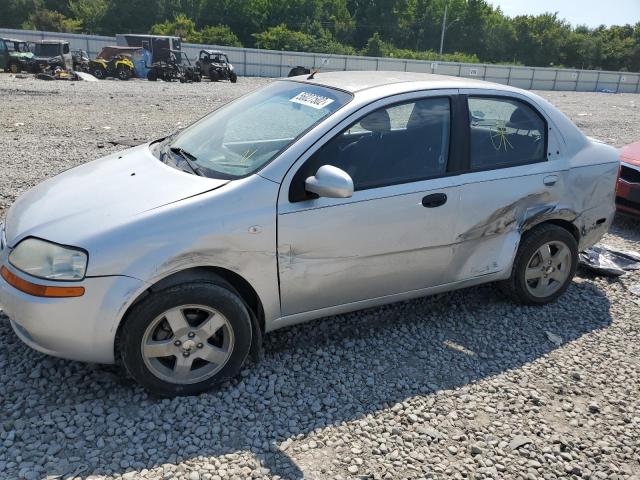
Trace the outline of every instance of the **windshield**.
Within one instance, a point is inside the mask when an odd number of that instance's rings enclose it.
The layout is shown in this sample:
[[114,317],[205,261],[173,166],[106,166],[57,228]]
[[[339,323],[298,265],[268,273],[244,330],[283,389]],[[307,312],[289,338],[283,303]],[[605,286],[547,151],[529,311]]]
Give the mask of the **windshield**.
[[11,51],[23,53],[28,53],[29,49],[27,43],[23,42],[7,42],[8,50]]
[[60,55],[60,44],[35,44],[34,54],[39,57],[51,57]]
[[274,158],[307,130],[336,111],[351,100],[351,94],[329,88],[289,81],[277,81],[240,99],[210,114],[184,130],[162,142],[157,150],[162,160],[170,152],[180,152],[182,158],[186,155],[202,174],[214,178],[231,179],[244,177],[257,171]]

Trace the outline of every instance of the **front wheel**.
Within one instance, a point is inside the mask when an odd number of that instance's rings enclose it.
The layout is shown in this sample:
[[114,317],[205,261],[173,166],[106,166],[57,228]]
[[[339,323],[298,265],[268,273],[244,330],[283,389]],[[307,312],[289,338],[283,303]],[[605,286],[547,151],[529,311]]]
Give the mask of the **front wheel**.
[[502,288],[517,301],[530,305],[540,305],[552,302],[565,292],[574,277],[578,261],[578,246],[575,237],[565,229],[559,226],[551,224],[545,224],[533,229],[524,236],[515,258],[511,277],[502,283]]
[[134,307],[127,316],[120,335],[120,350],[123,363],[136,381],[153,393],[163,396],[194,395],[205,391],[235,376],[241,368],[250,350],[252,337],[251,319],[247,308],[236,292],[224,284],[199,282],[180,285],[149,295]]
[[20,73],[21,69],[18,63],[14,62],[11,62],[8,67],[9,72],[13,74],[17,74]]
[[236,73],[232,71],[230,74],[230,79],[231,83],[236,83],[238,78]]
[[104,69],[100,66],[96,66],[91,69],[90,73],[95,77],[98,79],[103,79],[106,77],[106,73]]

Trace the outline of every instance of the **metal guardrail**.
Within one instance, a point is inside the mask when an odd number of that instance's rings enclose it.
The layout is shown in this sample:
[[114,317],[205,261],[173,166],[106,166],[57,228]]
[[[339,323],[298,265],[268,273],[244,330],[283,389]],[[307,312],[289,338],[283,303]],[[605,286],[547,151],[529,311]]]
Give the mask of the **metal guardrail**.
[[[387,70],[432,73],[480,79],[527,89],[567,91],[609,91],[619,93],[640,93],[640,73],[533,67],[413,60],[403,59],[293,52],[182,43],[182,50],[193,60],[202,48],[217,48],[225,50],[240,76],[285,77],[291,68],[298,65],[310,68],[320,67],[324,70]],[[48,39],[60,39],[69,41],[72,49],[83,49],[91,56],[97,55],[103,47],[116,44],[115,37],[8,29],[0,29],[0,36],[20,38],[29,41]]]

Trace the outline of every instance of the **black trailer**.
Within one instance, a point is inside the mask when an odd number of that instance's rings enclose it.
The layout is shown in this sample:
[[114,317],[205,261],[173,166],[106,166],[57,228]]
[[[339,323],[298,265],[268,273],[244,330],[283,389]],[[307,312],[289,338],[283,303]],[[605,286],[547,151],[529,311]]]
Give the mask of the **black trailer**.
[[147,49],[151,54],[151,63],[162,62],[167,62],[171,60],[169,57],[170,52],[174,52],[178,62],[181,62],[181,41],[180,37],[172,36],[148,35],[144,34],[116,34],[117,46],[137,47]]

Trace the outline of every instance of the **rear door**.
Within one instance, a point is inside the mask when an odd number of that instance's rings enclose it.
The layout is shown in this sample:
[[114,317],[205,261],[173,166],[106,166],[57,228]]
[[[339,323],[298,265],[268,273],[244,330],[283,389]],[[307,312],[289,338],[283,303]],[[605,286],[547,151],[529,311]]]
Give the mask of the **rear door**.
[[[455,136],[457,113],[457,91],[434,91],[405,95],[380,101],[346,120],[329,134],[323,144],[302,158],[289,172],[282,185],[278,205],[278,251],[282,314],[289,315],[359,302],[447,283],[455,230],[459,190],[457,176],[460,154]],[[323,165],[333,165],[347,172],[354,180],[355,192],[351,198],[318,198],[305,192],[304,181]]]
[[563,207],[561,200],[565,191],[568,171],[568,164],[563,156],[564,145],[546,115],[523,96],[502,92],[489,93],[485,91],[465,90],[465,96],[468,107],[469,155],[467,171],[461,175],[460,210],[456,225],[456,253],[451,266],[456,281],[503,271],[510,266],[519,241],[521,228],[529,222],[538,222],[551,215],[557,218]]

